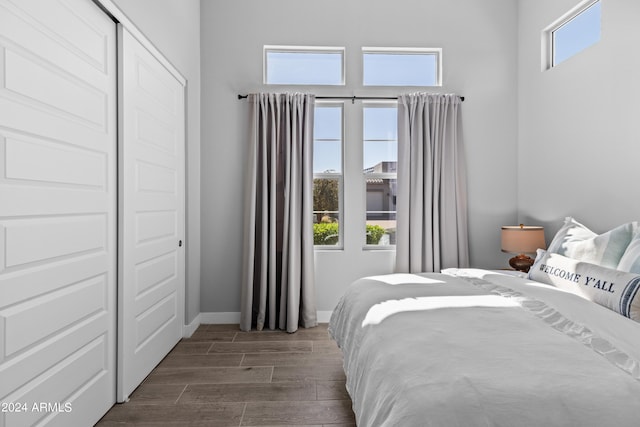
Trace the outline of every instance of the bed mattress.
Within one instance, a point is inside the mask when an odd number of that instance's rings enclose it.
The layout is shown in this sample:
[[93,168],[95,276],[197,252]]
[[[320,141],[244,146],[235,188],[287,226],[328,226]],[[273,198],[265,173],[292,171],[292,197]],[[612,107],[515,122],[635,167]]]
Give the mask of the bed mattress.
[[573,294],[511,274],[476,269],[449,269],[442,273],[396,274],[363,278],[350,285],[334,310],[328,330],[343,352],[347,384],[358,426],[465,426],[639,426],[640,419],[640,324]]

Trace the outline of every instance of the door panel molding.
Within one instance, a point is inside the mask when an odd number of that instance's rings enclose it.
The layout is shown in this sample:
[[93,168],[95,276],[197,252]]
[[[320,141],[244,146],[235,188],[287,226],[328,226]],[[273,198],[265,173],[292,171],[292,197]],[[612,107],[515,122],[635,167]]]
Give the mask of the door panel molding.
[[[98,7],[89,0],[0,0],[0,372],[0,402],[24,402],[28,411],[0,413],[0,427],[28,425],[94,425],[116,401],[116,377],[117,197],[117,89],[116,24]],[[33,404],[60,405],[68,411],[34,411]]]
[[[185,257],[184,247],[177,243],[184,239],[185,221],[185,163],[185,86],[161,62],[123,26],[119,25],[119,121],[120,125],[119,154],[119,259],[118,304],[119,308],[118,373],[117,401],[126,401],[130,394],[183,336],[184,318]],[[162,123],[161,128],[155,129],[152,123]]]

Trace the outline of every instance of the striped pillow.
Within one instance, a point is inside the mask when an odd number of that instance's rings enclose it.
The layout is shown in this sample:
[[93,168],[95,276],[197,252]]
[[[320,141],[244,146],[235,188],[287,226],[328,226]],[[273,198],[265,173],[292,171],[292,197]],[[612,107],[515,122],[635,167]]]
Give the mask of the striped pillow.
[[638,222],[624,224],[602,234],[598,235],[571,217],[567,217],[563,226],[557,233],[547,249],[548,252],[555,253],[574,259],[610,268],[616,269],[635,232],[638,228]]
[[620,270],[640,274],[640,231],[638,231],[628,246],[619,263],[617,269]]
[[528,278],[540,282],[552,285],[580,296],[619,313],[636,321],[640,321],[640,275],[607,268],[593,264],[579,261],[539,249],[535,262],[529,271]]

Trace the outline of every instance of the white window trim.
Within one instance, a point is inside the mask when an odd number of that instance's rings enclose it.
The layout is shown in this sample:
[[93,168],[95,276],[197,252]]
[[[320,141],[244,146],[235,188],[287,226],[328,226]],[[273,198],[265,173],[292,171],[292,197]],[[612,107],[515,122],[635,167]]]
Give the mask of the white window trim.
[[341,136],[342,140],[341,147],[341,173],[313,173],[313,179],[338,179],[339,187],[338,207],[339,227],[338,231],[339,237],[338,245],[314,245],[314,250],[319,251],[327,250],[328,251],[344,250],[344,232],[345,224],[344,201],[345,183],[344,179],[345,171],[345,119],[344,102],[316,100],[316,107],[318,106],[331,108],[332,107],[339,107],[342,109],[341,122]]
[[[443,65],[442,48],[428,48],[394,47],[362,47],[362,59],[365,54],[400,54],[404,55],[411,54],[421,55],[430,54],[436,56],[436,82],[434,86],[419,86],[422,87],[438,87],[442,86]],[[361,70],[363,74],[361,84],[363,84],[364,74],[364,65]],[[365,87],[375,86],[373,85],[367,85]]]
[[[317,85],[320,86],[345,86],[345,47],[335,46],[302,46],[280,45],[263,45],[263,84],[268,85],[276,85],[283,86],[290,85],[301,86],[300,84],[281,84],[267,83],[267,52],[300,53],[329,53],[340,54],[342,59],[341,70],[341,83],[334,85]],[[314,84],[303,84],[302,86],[317,86]]]
[[588,9],[601,1],[599,0],[586,0],[581,2],[552,23],[549,26],[542,30],[542,47],[541,52],[542,56],[541,61],[543,71],[549,70],[555,67],[558,64],[554,64],[554,32],[563,27]]
[[[393,173],[393,172],[364,173],[364,168],[361,173],[362,187],[362,205],[364,208],[364,215],[362,218],[362,235],[364,238],[362,245],[363,250],[382,251],[396,251],[396,245],[381,245],[379,244],[375,245],[366,243],[367,206],[366,199],[367,195],[365,179],[396,179],[397,183],[397,172]],[[360,142],[361,143],[362,153],[364,153],[364,110],[367,108],[398,108],[398,101],[382,100],[376,100],[363,102],[360,108],[362,113],[362,138]],[[396,211],[396,219],[397,217],[397,209]]]
[[[314,251],[321,252],[352,251],[356,248],[366,251],[395,252],[396,245],[366,245],[366,185],[364,181],[368,178],[397,179],[397,173],[391,173],[387,172],[364,174],[362,166],[363,148],[363,127],[349,121],[357,119],[362,126],[363,110],[367,107],[390,107],[397,108],[397,100],[372,100],[360,103],[354,105],[350,102],[330,100],[316,100],[316,106],[339,106],[343,107],[342,122],[342,170],[341,174],[320,172],[312,174],[314,178],[325,178],[338,179],[341,190],[339,197],[339,220],[341,225],[339,229],[339,243],[335,245],[314,245]],[[359,199],[355,204],[352,199],[347,200],[346,196]]]

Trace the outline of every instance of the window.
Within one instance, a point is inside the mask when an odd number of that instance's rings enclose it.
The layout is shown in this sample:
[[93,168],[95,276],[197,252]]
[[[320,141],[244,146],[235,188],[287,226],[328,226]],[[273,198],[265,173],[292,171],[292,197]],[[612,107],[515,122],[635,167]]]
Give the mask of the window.
[[[344,186],[348,184],[351,194],[362,194],[362,207],[350,210],[351,219],[346,224],[361,224],[362,231],[360,243],[353,240],[352,244],[358,244],[372,248],[388,247],[395,244],[397,177],[397,107],[395,103],[369,103],[358,105],[317,101],[315,109],[314,126],[314,179],[313,184],[314,244],[318,247],[342,249],[344,232],[343,228],[344,220],[343,200]],[[360,153],[363,162],[343,158],[345,134],[361,137],[361,149],[347,150],[352,153]],[[356,110],[361,109],[362,113],[361,133],[345,129],[345,108],[350,109],[349,117],[360,117]],[[364,168],[359,171],[362,181],[355,179],[345,184],[343,167],[344,163],[355,165],[362,164]],[[352,167],[350,174],[357,173]]]
[[363,48],[363,85],[368,86],[441,86],[441,49],[413,48]]
[[397,176],[397,104],[378,104],[368,103],[363,106],[363,146],[364,184],[366,191],[366,245],[395,245]]
[[342,214],[343,174],[342,170],[343,134],[343,104],[317,102],[315,107],[314,126],[314,162],[313,167],[314,173],[313,188],[314,244],[318,246],[325,246],[342,247],[342,230],[340,226],[342,222]]
[[542,35],[548,39],[546,44],[548,51],[546,68],[548,69],[556,66],[562,62],[596,43],[600,40],[601,32],[601,6],[600,1],[591,2],[582,5],[561,18],[548,28]]
[[264,84],[318,85],[344,85],[344,47],[303,47],[281,46],[264,46]]
[[[392,101],[374,102],[341,102],[316,99],[314,116],[313,155],[313,213],[314,245],[320,249],[344,249],[346,253],[356,247],[371,249],[393,248],[396,242],[397,148],[397,103]],[[264,46],[264,83],[276,85],[345,85],[345,48],[338,47]],[[375,48],[362,48],[363,86],[440,86],[442,78],[442,48]],[[350,82],[353,87],[360,87],[360,82]]]

